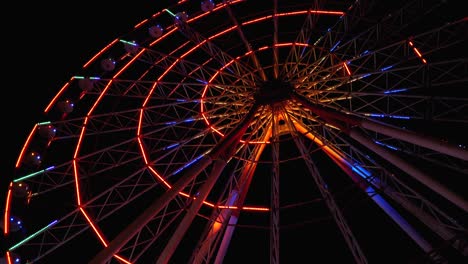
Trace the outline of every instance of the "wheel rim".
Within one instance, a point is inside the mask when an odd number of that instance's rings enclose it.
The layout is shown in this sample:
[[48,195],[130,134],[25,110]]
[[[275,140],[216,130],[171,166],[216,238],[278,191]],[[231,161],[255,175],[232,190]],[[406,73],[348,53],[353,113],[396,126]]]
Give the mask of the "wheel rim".
[[[373,201],[407,233],[419,231],[411,237],[421,251],[436,260],[452,257],[444,251],[433,253],[440,240],[429,241],[425,232],[399,218],[407,214],[422,222],[442,240],[454,239],[449,247],[456,255],[466,250],[456,235],[463,232],[466,219],[457,216],[466,213],[466,201],[456,190],[457,181],[440,184],[421,168],[428,165],[439,171],[441,167],[453,178],[466,174],[466,142],[453,133],[441,134],[451,142],[439,142],[420,134],[405,134],[406,128],[417,130],[420,125],[431,127],[437,124],[466,130],[466,99],[456,87],[466,84],[467,59],[453,54],[467,42],[462,33],[466,28],[466,19],[434,22],[429,29],[421,31],[414,26],[428,19],[415,9],[414,3],[396,8],[392,14],[360,3],[339,5],[292,3],[285,5],[276,2],[264,10],[252,12],[252,6],[244,0],[201,7],[182,1],[157,13],[128,34],[118,38],[83,66],[83,76],[73,76],[46,108],[48,122],[35,125],[18,162],[18,176],[10,185],[4,219],[5,234],[14,229],[10,219],[14,214],[29,219],[21,210],[39,211],[51,199],[55,199],[57,214],[41,217],[29,233],[37,236],[11,235],[11,246],[8,252],[32,261],[64,256],[59,253],[77,243],[96,244],[82,255],[84,259],[102,258],[134,263],[150,259],[204,262],[209,259],[235,259],[236,250],[223,252],[225,243],[240,244],[250,238],[229,238],[229,231],[264,230],[252,232],[267,241],[261,247],[270,262],[307,256],[279,251],[289,246],[280,238],[299,235],[285,228],[310,222],[338,223],[330,229],[344,237],[342,256],[362,264],[376,256],[361,249],[359,236],[350,230],[359,229],[359,224],[348,224],[358,206],[347,205],[346,200]],[[341,169],[336,179],[325,175],[319,165],[331,163]],[[299,166],[309,178],[296,177],[291,183],[283,174]],[[213,177],[213,187],[199,207],[195,206],[201,191]],[[299,216],[289,217],[280,213],[287,208],[300,212]],[[160,204],[152,216],[139,217],[155,204]],[[187,217],[188,207],[197,209],[193,218]],[[315,208],[311,204],[330,209],[329,215]],[[195,236],[192,248],[185,245],[191,235]],[[28,204],[23,210],[18,199],[26,199]],[[423,6],[430,12],[439,4]],[[187,10],[187,17],[175,10]],[[310,217],[315,212],[322,212],[320,216]],[[162,31],[152,27],[160,23]],[[395,32],[395,26],[407,29]],[[415,17],[402,16],[407,12]]]

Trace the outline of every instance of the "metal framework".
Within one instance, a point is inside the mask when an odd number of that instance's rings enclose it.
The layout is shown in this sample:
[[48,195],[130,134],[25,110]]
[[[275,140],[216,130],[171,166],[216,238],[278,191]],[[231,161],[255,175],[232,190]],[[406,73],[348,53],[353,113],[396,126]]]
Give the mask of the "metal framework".
[[[418,255],[439,264],[468,256],[467,225],[468,202],[459,186],[468,175],[468,98],[463,90],[468,84],[468,19],[457,15],[448,3],[433,0],[399,1],[388,3],[369,1],[271,1],[260,9],[251,1],[237,0],[206,2],[181,1],[160,11],[111,43],[84,65],[82,76],[73,76],[44,109],[49,120],[34,126],[18,159],[15,177],[8,190],[2,225],[8,248],[4,260],[10,264],[13,258],[21,258],[26,264],[60,261],[71,247],[79,246],[81,253],[71,256],[84,263],[224,263],[257,257],[266,262],[275,263],[318,256],[361,263],[376,262],[384,251],[394,263]],[[395,247],[417,246],[410,256],[389,251],[376,242],[387,240],[382,230],[389,226],[379,226],[380,232],[372,232],[373,218],[383,217],[395,225],[400,241]],[[327,253],[327,236],[341,237],[333,245],[333,255]],[[28,222],[28,230],[23,232],[21,222]],[[362,243],[367,238],[377,243]]]

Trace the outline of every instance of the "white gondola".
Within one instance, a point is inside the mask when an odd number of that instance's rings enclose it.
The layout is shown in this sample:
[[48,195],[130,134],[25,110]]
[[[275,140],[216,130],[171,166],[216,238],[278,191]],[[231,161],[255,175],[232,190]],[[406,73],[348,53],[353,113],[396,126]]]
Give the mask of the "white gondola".
[[158,37],[162,36],[163,32],[164,32],[162,27],[160,25],[157,25],[149,27],[148,32],[149,33],[151,37],[156,38],[160,38]]
[[53,126],[49,124],[45,124],[47,125],[42,125],[38,126],[38,132],[40,136],[49,140],[55,137],[56,132],[56,128]]
[[126,52],[127,52],[134,55],[137,53],[139,48],[135,41],[131,42],[128,42],[124,43],[124,45]]
[[181,26],[182,25],[188,20],[188,16],[186,12],[180,12],[176,14],[174,18],[174,22],[177,26]]
[[72,112],[74,107],[74,103],[70,100],[67,99],[67,100],[62,101],[58,103],[58,108],[64,113],[70,113]]
[[101,61],[101,66],[104,71],[113,71],[115,68],[115,60],[112,59],[112,58],[108,58]]
[[214,2],[211,0],[205,0],[201,2],[201,7],[202,11],[206,12],[210,12],[213,11],[213,10],[215,6]]
[[92,89],[94,85],[94,81],[89,78],[83,78],[85,79],[80,79],[78,83],[79,87],[84,91],[88,91],[92,90]]

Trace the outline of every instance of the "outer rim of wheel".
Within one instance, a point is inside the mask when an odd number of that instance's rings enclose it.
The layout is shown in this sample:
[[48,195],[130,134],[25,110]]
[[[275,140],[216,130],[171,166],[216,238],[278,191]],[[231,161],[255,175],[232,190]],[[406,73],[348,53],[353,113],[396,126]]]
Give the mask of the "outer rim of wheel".
[[[148,92],[143,104],[139,107],[138,128],[135,138],[138,140],[140,153],[145,166],[152,172],[154,177],[169,189],[171,188],[171,183],[162,176],[164,168],[158,168],[153,166],[154,160],[151,158],[147,159],[143,157],[151,157],[151,151],[148,151],[155,141],[145,138],[146,132],[144,131],[146,115],[151,115],[151,112],[146,112],[147,108],[151,108],[150,100],[154,93],[153,90],[158,87],[155,84]],[[200,102],[199,113],[203,121],[214,136],[215,141],[211,144],[215,145],[216,141],[225,136],[223,129],[217,126],[215,120],[205,113],[211,111],[207,104],[208,100],[206,95],[209,91],[211,87],[218,85],[228,85],[221,81],[217,81],[218,75],[222,74],[228,65],[219,69],[216,72],[208,81],[206,85],[199,85],[203,87],[201,96],[192,99]],[[82,198],[80,194],[82,192],[79,185],[80,177],[77,171],[79,171],[79,162],[73,161],[76,194],[77,206],[100,241],[104,246],[108,245],[106,239],[93,219],[87,212],[85,205],[87,201]],[[276,47],[301,46],[308,46],[308,44],[302,43],[277,43],[275,47],[262,47],[253,52],[267,51]],[[253,92],[246,89],[247,96],[245,100],[247,103],[232,111],[234,113],[243,112],[238,109],[248,109],[249,103],[253,104]],[[341,65],[339,76],[345,77],[351,75],[350,69],[347,67],[349,61],[340,61],[335,65]],[[108,78],[108,86],[106,84],[100,94],[105,94],[107,89],[114,80],[119,78],[119,74],[124,73],[119,71],[116,75]],[[198,52],[198,47],[187,52],[180,56],[175,60],[173,65],[177,65],[179,61],[184,59],[184,56],[190,56],[192,52]],[[158,77],[155,83],[164,82],[164,76],[171,73],[172,66],[169,66],[168,70]],[[242,141],[242,143],[255,144],[267,144],[270,142],[255,139],[251,140]],[[88,119],[86,117],[79,138],[85,138]],[[303,94],[314,100],[318,100],[316,94],[309,93],[308,89],[304,89]],[[79,153],[82,146],[79,142],[76,146],[74,159],[79,160]],[[165,30],[169,35],[176,32],[176,28],[172,26],[168,26]],[[224,130],[228,129],[240,119],[231,120],[232,123],[224,124]],[[187,21],[187,24],[196,19],[201,18],[206,14],[201,14],[200,16]],[[105,49],[108,49],[115,45],[119,45],[119,42],[113,42]],[[46,109],[47,112],[50,108],[56,102],[55,98]],[[212,11],[221,10],[223,5],[221,3]],[[62,92],[66,89],[69,83],[67,83],[57,96],[60,96]],[[93,106],[86,116],[93,116]],[[229,31],[225,31],[214,34],[217,37]],[[210,206],[216,203],[207,200],[206,205]],[[235,60],[242,60],[247,53],[242,56],[236,57]],[[70,83],[75,81],[81,78],[73,77],[70,81]],[[189,194],[181,193],[182,196],[193,198]],[[149,47],[156,45],[158,40],[149,44]],[[92,60],[84,65],[85,68],[92,64]],[[243,1],[232,1],[231,4],[241,3]],[[246,22],[246,24],[252,24],[255,19]],[[220,109],[227,110],[233,107],[231,104],[229,107]],[[166,148],[171,146],[176,143],[166,144]],[[121,257],[115,256],[118,258],[125,262],[126,260]],[[98,107],[99,98],[96,102],[95,107]],[[187,163],[194,157],[183,161]],[[257,205],[263,212],[265,208]],[[300,93],[301,87],[298,85],[297,89]],[[162,13],[158,13],[152,17],[156,17]],[[425,64],[424,59],[419,62]],[[284,16],[293,14],[284,13]],[[134,61],[130,60],[128,66]],[[318,81],[316,85],[321,85]],[[97,55],[101,55],[100,51]],[[139,54],[143,55],[143,51]],[[93,61],[98,58],[97,56]],[[280,16],[283,14],[277,14]],[[416,56],[414,59],[417,60]],[[413,46],[413,44],[408,45]]]

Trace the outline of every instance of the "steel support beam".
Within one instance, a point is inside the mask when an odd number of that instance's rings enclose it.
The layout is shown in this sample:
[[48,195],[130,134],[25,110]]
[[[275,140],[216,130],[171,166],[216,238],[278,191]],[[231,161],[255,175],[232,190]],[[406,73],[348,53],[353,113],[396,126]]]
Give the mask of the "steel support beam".
[[213,160],[217,159],[227,160],[232,156],[241,137],[245,132],[255,115],[259,105],[253,105],[251,109],[246,115],[242,121],[216,145],[210,153],[202,158],[184,171],[181,177],[173,184],[171,189],[167,190],[164,194],[160,196],[151,204],[146,208],[144,212],[140,215],[113,239],[108,246],[98,253],[88,264],[99,264],[106,263],[114,255],[146,225],[171,201],[200,173],[211,164]]
[[468,212],[468,202],[462,197],[441,184],[433,179],[416,167],[410,163],[395,155],[386,149],[376,144],[359,130],[353,127],[349,134],[350,136],[361,144],[407,173],[420,182],[457,206],[462,209],[466,212]]
[[172,200],[200,173],[208,166],[211,164],[212,160],[211,156],[205,156],[196,163],[191,166],[185,171],[180,179],[174,183],[170,189],[165,192],[162,196],[160,196],[151,204],[131,223],[124,229],[109,243],[107,247],[100,251],[88,264],[102,264],[108,261],[129,241],[142,230],[141,229],[146,225]]
[[391,126],[390,125],[374,121],[372,120],[364,119],[360,121],[360,127],[371,130],[388,136],[408,142],[449,155],[463,160],[468,161],[468,151],[455,145],[449,144],[441,140],[425,135],[415,133],[415,132]]
[[[243,172],[242,178],[244,179],[244,183],[241,187],[239,191],[239,196],[236,202],[236,206],[239,208],[243,206],[253,176],[259,160],[267,144],[259,144],[255,149],[254,153],[255,157],[253,162],[247,164]],[[240,210],[233,210],[228,220],[228,224],[225,231],[215,259],[215,264],[222,264],[231,240],[234,231],[240,214]],[[272,129],[270,127],[263,139],[264,142],[268,141],[272,133]]]
[[[371,197],[373,201],[377,203],[402,229],[410,237],[427,253],[430,253],[433,248],[428,246],[428,242],[417,231],[414,227],[410,226],[402,216],[386,202],[382,196],[365,191],[370,187],[370,183],[364,181],[362,176],[353,172],[353,164],[345,158],[343,154],[339,154],[338,151],[326,145],[312,133],[306,129],[304,125],[295,122],[296,129],[323,149],[323,150],[356,184]],[[434,217],[423,211],[419,206],[404,198],[405,196],[400,194],[390,186],[374,177],[371,182],[374,186],[378,186],[380,190],[415,216],[435,233],[439,235],[443,240],[448,241],[453,240],[457,235],[450,229],[445,227],[442,223],[437,221]],[[456,240],[451,244],[456,250],[460,251],[463,255],[468,256],[468,245],[465,240]],[[374,199],[374,196],[379,196],[379,198]],[[438,210],[433,207],[432,210]]]
[[[408,162],[380,146],[376,144],[359,130],[355,127],[362,125],[363,119],[341,113],[312,103],[302,96],[293,93],[293,98],[307,108],[328,122],[340,128],[344,132],[349,134],[354,139],[370,150],[377,154],[404,171],[417,180],[454,204],[468,213],[468,202],[460,196],[439,183]],[[366,123],[366,127],[373,127],[367,121]],[[431,139],[428,141],[434,143]],[[430,144],[434,146],[438,144]],[[387,125],[381,125],[385,127]]]
[[293,95],[294,99],[302,104],[321,117],[327,122],[338,127],[343,127],[343,125],[348,128],[350,127],[357,126],[395,138],[430,149],[464,160],[468,160],[468,151],[455,145],[443,141],[436,138],[420,134],[383,123],[350,115],[312,103],[306,98],[295,93]]
[[[356,263],[363,264],[368,263],[366,257],[362,251],[358,242],[352,232],[345,219],[328,188],[326,183],[322,177],[317,167],[310,157],[310,154],[307,149],[304,145],[302,138],[299,138],[297,134],[293,136],[294,141],[304,160],[308,169],[316,184],[330,212],[334,219],[342,234],[344,239],[352,254]],[[293,123],[293,120],[285,120],[288,122]],[[295,126],[292,123],[291,127]]]
[[301,133],[321,147],[327,156],[351,178],[360,188],[407,234],[425,253],[432,253],[433,248],[427,240],[411,225],[379,194],[376,192],[370,184],[363,180],[364,179],[352,171],[352,164],[351,164],[334,150],[326,145],[314,135],[309,132],[304,126],[295,122],[295,125],[299,133]]
[[159,264],[163,264],[168,263],[180,242],[196,216],[212,188],[213,187],[226,164],[226,161],[222,160],[214,160],[212,170],[207,180],[203,184],[200,188],[198,197],[193,201],[188,210],[186,214],[167,244],[158,259],[156,263]]

